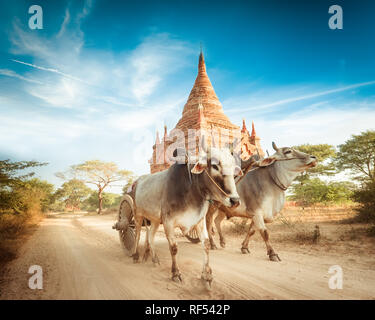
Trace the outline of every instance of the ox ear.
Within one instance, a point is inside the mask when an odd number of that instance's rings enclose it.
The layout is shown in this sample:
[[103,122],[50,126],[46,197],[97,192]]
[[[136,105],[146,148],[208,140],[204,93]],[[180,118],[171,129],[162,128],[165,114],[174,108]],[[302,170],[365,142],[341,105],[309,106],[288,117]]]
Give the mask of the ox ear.
[[207,168],[207,164],[202,163],[198,161],[191,170],[192,173],[195,174],[200,174]]
[[185,149],[183,148],[179,148],[179,147],[175,149],[173,153],[173,158],[172,156],[169,160],[172,162],[176,162],[179,164],[183,164],[188,163],[188,156]]
[[259,167],[264,167],[268,166],[272,164],[276,161],[276,158],[270,157],[268,158],[266,158],[260,161],[259,163]]

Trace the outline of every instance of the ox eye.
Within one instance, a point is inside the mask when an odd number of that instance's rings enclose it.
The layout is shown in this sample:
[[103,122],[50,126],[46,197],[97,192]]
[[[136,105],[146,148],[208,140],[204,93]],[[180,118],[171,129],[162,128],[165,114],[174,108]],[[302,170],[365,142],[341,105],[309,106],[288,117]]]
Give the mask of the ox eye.
[[285,154],[289,154],[293,151],[290,150],[288,150],[283,153]]
[[213,166],[212,164],[213,169],[217,170],[218,171],[219,171],[219,167],[218,166],[214,164]]

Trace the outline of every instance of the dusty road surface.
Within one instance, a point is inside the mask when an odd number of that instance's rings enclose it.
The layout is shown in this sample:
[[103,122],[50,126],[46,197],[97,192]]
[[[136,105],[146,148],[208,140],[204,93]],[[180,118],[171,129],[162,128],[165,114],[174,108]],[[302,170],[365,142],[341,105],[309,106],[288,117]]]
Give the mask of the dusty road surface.
[[[131,258],[127,257],[120,246],[117,232],[111,229],[116,216],[87,216],[57,215],[44,220],[38,229],[22,248],[17,259],[10,263],[0,284],[0,299],[375,299],[375,283],[374,254],[365,248],[362,252],[356,249],[349,254],[344,250],[311,249],[307,246],[289,245],[274,242],[274,247],[282,259],[280,263],[268,261],[263,243],[259,240],[250,242],[251,255],[242,255],[239,250],[242,237],[228,236],[226,249],[211,251],[211,264],[214,276],[212,292],[207,292],[200,280],[203,253],[199,244],[193,244],[181,237],[179,241],[178,262],[185,281],[181,284],[170,281],[170,256],[167,242],[161,226],[156,237],[156,248],[161,262],[161,266],[153,266],[152,262],[134,264]],[[31,265],[40,265],[43,269],[43,290],[31,290],[28,286],[28,270]],[[328,287],[328,268],[333,265],[341,265],[343,273],[343,290],[333,290]]]

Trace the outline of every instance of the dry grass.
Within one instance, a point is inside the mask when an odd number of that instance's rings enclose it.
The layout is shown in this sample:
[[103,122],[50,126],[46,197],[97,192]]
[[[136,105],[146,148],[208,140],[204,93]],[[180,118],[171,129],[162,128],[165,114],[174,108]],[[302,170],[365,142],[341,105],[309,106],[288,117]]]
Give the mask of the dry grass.
[[229,234],[240,235],[245,234],[249,229],[249,220],[245,218],[240,218],[234,217],[229,220],[230,223],[224,226],[225,232],[228,232]]
[[[368,244],[375,249],[374,242],[375,228],[370,224],[358,223],[353,221],[353,206],[341,207],[308,208],[303,211],[299,208],[288,208],[281,213],[273,223],[266,225],[271,234],[271,243],[283,243],[293,245],[310,245],[313,247],[327,246],[332,247],[343,244],[350,243],[354,245]],[[232,218],[229,220],[224,220],[222,225],[224,235],[227,233],[239,237],[244,238],[249,229],[250,220],[241,218]],[[254,241],[263,241],[257,232],[251,239]]]
[[[307,243],[316,244],[320,242],[324,237],[319,229],[317,229],[315,224],[312,225],[311,223],[307,224],[296,221],[290,221],[286,219],[280,220],[282,224],[276,223],[278,229],[284,229],[283,235],[278,235],[277,240],[278,241],[298,243]],[[230,219],[230,224],[225,225],[225,231],[223,232],[228,232],[229,234],[245,236],[249,229],[249,220],[247,219],[235,218]],[[274,229],[273,226],[269,225],[270,229]],[[272,240],[276,240],[274,236]]]
[[0,267],[2,267],[8,262],[13,259],[17,256],[17,252],[20,247],[27,237],[35,230],[38,223],[42,218],[42,215],[37,213],[22,214],[18,215],[7,213],[2,213],[0,216]]

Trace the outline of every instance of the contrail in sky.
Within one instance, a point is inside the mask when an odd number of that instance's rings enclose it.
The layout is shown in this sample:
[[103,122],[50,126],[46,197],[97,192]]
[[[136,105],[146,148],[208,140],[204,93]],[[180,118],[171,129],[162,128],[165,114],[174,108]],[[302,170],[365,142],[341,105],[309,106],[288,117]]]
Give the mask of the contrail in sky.
[[245,108],[228,110],[228,112],[240,112],[254,110],[265,109],[284,104],[299,101],[310,99],[330,94],[336,93],[353,89],[366,86],[373,85],[375,84],[375,81],[368,81],[370,82],[366,82],[354,84],[335,89],[328,90],[301,96],[291,98],[280,100],[266,104],[249,108]]
[[55,73],[67,78],[81,82],[88,84],[90,84],[83,80],[68,74],[62,72],[56,69],[43,67],[36,65],[13,59],[10,60],[12,61],[21,64],[25,65],[41,70],[50,72]]

